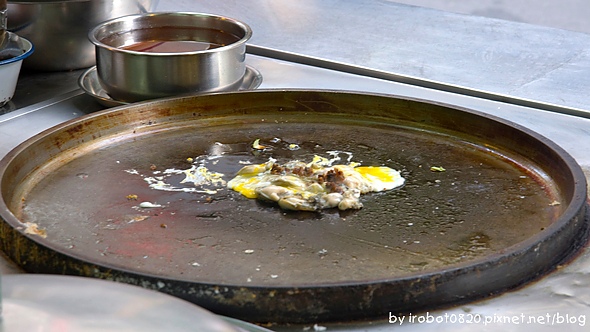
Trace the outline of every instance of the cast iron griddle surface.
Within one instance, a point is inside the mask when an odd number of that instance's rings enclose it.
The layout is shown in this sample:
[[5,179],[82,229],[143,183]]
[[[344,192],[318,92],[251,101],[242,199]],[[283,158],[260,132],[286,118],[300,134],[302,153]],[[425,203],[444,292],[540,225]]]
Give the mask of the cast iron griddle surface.
[[[538,176],[518,166],[527,162],[506,160],[489,151],[447,136],[372,123],[337,124],[343,119],[314,119],[329,124],[297,122],[311,118],[298,116],[280,123],[254,123],[197,128],[186,128],[136,137],[132,135],[117,144],[88,152],[50,173],[27,193],[21,219],[36,224],[47,231],[47,240],[91,261],[177,279],[247,285],[299,285],[390,278],[439,269],[481,258],[533,236],[549,225],[558,215],[562,205],[551,204],[558,198]],[[358,211],[286,212],[276,207],[248,199],[227,188],[203,187],[220,190],[215,194],[151,190],[144,178],[164,177],[166,182],[178,188],[196,187],[191,183],[180,184],[185,174],[163,177],[166,169],[186,170],[190,168],[189,156],[196,162],[207,160],[206,169],[224,174],[227,181],[245,164],[239,162],[262,163],[272,157],[284,162],[295,159],[310,162],[315,154],[331,158],[327,151],[351,151],[354,160],[366,165],[385,165],[401,171],[408,183],[400,189],[363,196],[364,208]],[[272,149],[261,152],[251,149],[252,142],[257,138]],[[142,200],[163,206],[156,208],[138,208]],[[446,172],[432,172],[430,166],[443,166]],[[302,148],[292,152],[286,145],[296,143]],[[127,195],[138,195],[138,200],[127,200]],[[340,152],[344,164],[349,155]]]

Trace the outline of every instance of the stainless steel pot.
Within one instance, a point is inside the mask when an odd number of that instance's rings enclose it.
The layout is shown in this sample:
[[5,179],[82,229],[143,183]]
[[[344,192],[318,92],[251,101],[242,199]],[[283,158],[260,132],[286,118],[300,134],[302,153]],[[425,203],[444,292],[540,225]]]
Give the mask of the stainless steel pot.
[[158,0],[80,0],[58,1],[37,1],[20,0],[16,1],[8,1],[8,29],[33,42],[36,52],[22,64],[26,68],[35,70],[52,71],[70,70],[89,67],[95,64],[95,57],[94,46],[88,41],[87,34],[90,29],[102,22],[109,19],[126,15],[151,11],[155,8]]
[[97,71],[101,86],[116,100],[130,102],[189,93],[237,90],[244,78],[246,67],[245,62],[246,42],[251,38],[252,32],[249,26],[242,22],[226,17],[201,13],[175,12],[131,15],[110,20],[99,25],[89,32],[89,40],[96,45]]

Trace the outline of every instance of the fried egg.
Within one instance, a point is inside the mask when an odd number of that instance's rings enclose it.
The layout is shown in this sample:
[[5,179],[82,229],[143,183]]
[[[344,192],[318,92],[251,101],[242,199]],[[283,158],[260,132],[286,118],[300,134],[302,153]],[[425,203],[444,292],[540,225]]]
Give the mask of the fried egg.
[[291,210],[318,211],[322,209],[337,208],[341,210],[359,209],[363,206],[360,200],[361,194],[386,191],[402,186],[405,180],[397,170],[384,166],[361,166],[357,163],[352,162],[347,165],[331,165],[340,158],[327,159],[316,155],[311,162],[292,161],[280,166],[273,158],[266,163],[248,165],[241,168],[235,177],[226,183],[228,187],[248,198],[276,202],[282,209]]

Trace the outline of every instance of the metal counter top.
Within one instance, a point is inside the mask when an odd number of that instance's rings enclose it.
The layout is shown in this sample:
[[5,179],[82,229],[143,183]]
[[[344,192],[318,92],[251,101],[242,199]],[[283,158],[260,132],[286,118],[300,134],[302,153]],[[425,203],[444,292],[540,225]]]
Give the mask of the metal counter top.
[[402,82],[543,109],[575,113],[590,110],[586,89],[590,84],[590,35],[502,20],[457,14],[400,4],[385,0],[357,0],[353,1],[321,0],[290,1],[286,0],[206,1],[175,0],[159,2],[157,11],[196,11],[223,15],[242,20],[250,25],[254,32],[248,52],[296,61]]
[[[263,78],[261,89],[307,88],[367,91],[419,98],[473,109],[509,120],[538,132],[560,145],[575,158],[590,179],[590,111],[585,110],[588,97],[584,90],[590,80],[584,73],[590,69],[590,36],[582,34],[503,21],[458,15],[396,4],[388,1],[362,1],[309,0],[293,2],[275,0],[229,1],[205,1],[176,0],[160,2],[158,10],[195,11],[215,13],[242,19],[253,27],[254,34],[247,59],[248,64],[261,72]],[[485,300],[422,314],[411,323],[409,317],[397,328],[402,331],[514,331],[538,330],[583,331],[589,326],[590,286],[590,249],[586,247],[574,261],[538,281],[518,290]],[[57,124],[103,108],[77,88],[76,81],[81,71],[47,75],[28,73],[22,75],[12,107],[16,109],[0,116],[0,158],[23,140]],[[389,312],[383,312],[383,320],[349,325],[333,324],[321,326],[270,327],[278,331],[322,330],[333,331],[388,331],[400,321],[390,322]],[[19,273],[18,268],[0,258],[0,272]],[[428,322],[427,315],[443,321]],[[540,316],[549,318],[543,324],[538,320]],[[496,320],[507,317],[511,320],[500,322]],[[480,317],[482,321],[474,322],[473,317]]]

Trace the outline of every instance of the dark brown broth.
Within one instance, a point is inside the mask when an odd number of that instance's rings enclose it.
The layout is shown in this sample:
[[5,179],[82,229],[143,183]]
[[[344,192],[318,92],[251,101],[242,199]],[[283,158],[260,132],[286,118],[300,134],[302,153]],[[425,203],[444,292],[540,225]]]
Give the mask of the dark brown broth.
[[217,48],[224,46],[215,43],[186,40],[180,41],[169,41],[156,40],[152,41],[143,41],[121,47],[121,49],[140,52],[159,53],[173,53],[194,52]]

